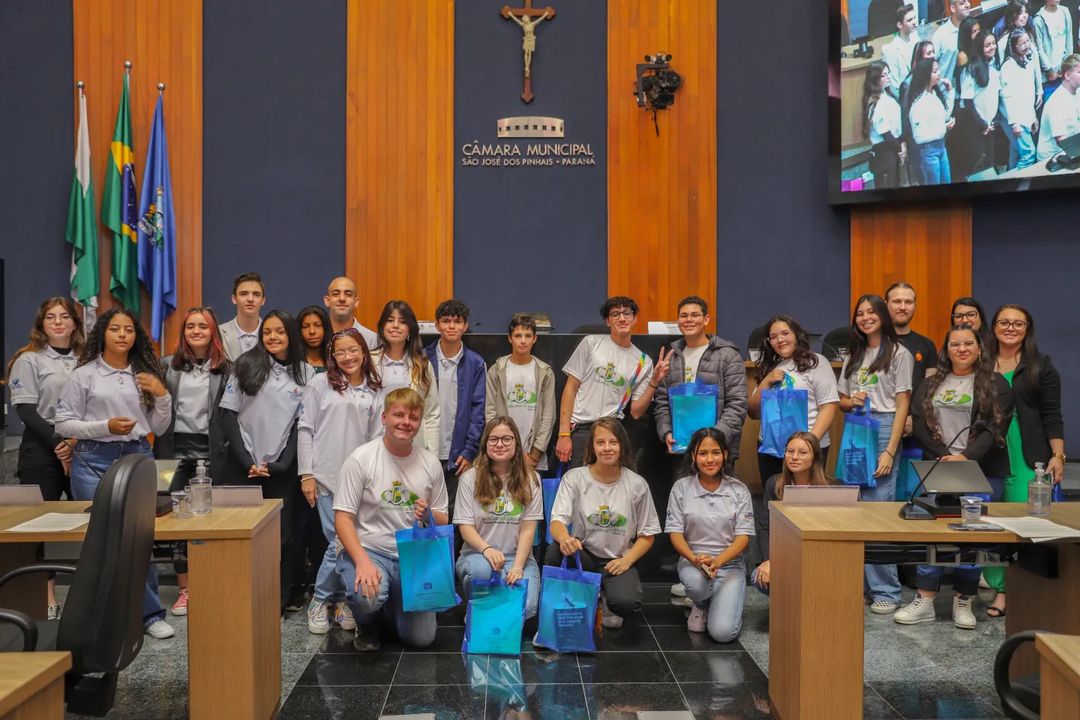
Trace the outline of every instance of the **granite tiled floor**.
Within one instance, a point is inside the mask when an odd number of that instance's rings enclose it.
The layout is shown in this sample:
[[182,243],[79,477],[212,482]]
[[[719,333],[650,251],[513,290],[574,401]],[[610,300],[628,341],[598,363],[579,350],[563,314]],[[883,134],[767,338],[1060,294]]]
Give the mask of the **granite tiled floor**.
[[[754,590],[748,590],[743,631],[737,643],[719,646],[704,635],[687,633],[683,608],[672,604],[667,585],[646,585],[643,617],[618,631],[606,631],[596,654],[576,656],[537,651],[526,641],[520,660],[482,656],[465,658],[458,652],[464,631],[462,607],[442,614],[436,644],[422,651],[409,650],[388,639],[379,653],[361,655],[351,649],[351,634],[335,628],[326,637],[308,634],[304,613],[289,614],[282,627],[282,720],[371,719],[392,715],[432,713],[438,720],[493,718],[618,719],[635,720],[641,710],[688,711],[698,719],[768,718],[768,601]],[[1004,622],[986,619],[979,606],[979,626],[974,632],[955,629],[949,619],[951,602],[945,592],[938,599],[939,622],[907,627],[894,624],[889,616],[866,615],[864,715],[865,719],[1002,718],[992,684],[992,658],[1003,638]],[[186,619],[169,617],[178,634],[165,642],[147,638],[140,655],[120,679],[116,705],[108,717],[120,720],[178,719],[187,717]],[[175,587],[162,588],[163,599],[172,602]],[[69,720],[84,720],[69,713]]]

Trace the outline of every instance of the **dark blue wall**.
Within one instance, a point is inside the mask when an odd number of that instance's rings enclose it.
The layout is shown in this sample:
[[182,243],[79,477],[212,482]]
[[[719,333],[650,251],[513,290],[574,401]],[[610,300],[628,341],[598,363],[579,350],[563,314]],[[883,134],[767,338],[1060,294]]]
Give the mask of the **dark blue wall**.
[[846,210],[833,211],[826,200],[827,80],[827,2],[794,2],[762,23],[757,3],[724,3],[718,30],[718,305],[713,314],[720,334],[744,347],[751,331],[779,311],[796,316],[808,331],[824,333],[849,321],[849,216]]
[[[64,237],[68,199],[74,170],[72,8],[71,0],[5,0],[0,3],[0,135],[3,145],[4,172],[0,172],[0,215],[4,226],[0,234],[0,255],[5,261],[3,309],[3,365],[13,351],[26,343],[36,307],[46,297],[56,295],[68,296],[71,250]],[[94,88],[87,88],[88,103],[94,102]],[[94,184],[100,201],[100,178],[94,177]],[[18,420],[12,413],[8,423],[18,427]]]
[[244,271],[257,270],[267,284],[267,308],[282,308],[294,313],[307,303],[321,303],[328,280],[344,271],[346,38],[347,3],[342,0],[267,3],[260,0],[237,0],[204,4],[204,235],[203,246],[204,298],[225,321],[236,314],[229,300],[233,277]]
[[[556,328],[564,333],[579,325],[599,322],[597,310],[607,292],[606,2],[561,3],[554,20],[543,22],[537,30],[537,51],[531,60],[535,98],[528,106],[519,99],[522,82],[522,29],[498,15],[506,0],[469,0],[455,5],[455,177],[454,200],[454,293],[471,307],[473,328],[501,332],[514,311],[548,312]],[[554,116],[565,119],[565,139],[546,142],[591,143],[597,167],[461,167],[461,146],[466,142],[495,143],[497,118],[522,115]],[[507,140],[523,147],[544,139]]]
[[[1077,273],[1080,268],[1080,214],[1074,193],[1001,196],[975,203],[974,215],[973,293],[990,315],[1001,303],[1023,304],[1034,316],[1040,350],[1050,355],[1062,376],[1063,400],[1067,436],[1076,437],[1077,421],[1080,417],[1080,326],[1076,298]],[[1076,455],[1076,440],[1065,445]]]

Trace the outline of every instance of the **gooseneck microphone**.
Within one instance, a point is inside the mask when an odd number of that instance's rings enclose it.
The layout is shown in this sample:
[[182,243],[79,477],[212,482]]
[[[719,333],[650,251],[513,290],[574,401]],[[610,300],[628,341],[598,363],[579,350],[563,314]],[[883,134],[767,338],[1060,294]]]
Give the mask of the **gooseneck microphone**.
[[899,516],[906,520],[932,520],[936,517],[929,511],[914,504],[915,499],[924,487],[926,481],[942,461],[942,459],[954,443],[963,433],[971,431],[980,432],[988,430],[989,426],[985,421],[979,420],[963,428],[945,445],[946,453],[936,459],[929,469],[919,482],[900,511]]

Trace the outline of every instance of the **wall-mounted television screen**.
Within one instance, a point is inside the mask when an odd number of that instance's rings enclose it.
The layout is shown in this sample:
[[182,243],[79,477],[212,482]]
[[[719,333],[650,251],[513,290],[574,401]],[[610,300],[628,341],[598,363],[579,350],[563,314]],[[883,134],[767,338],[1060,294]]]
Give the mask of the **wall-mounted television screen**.
[[1080,20],[1077,0],[857,0],[830,0],[829,85],[829,197],[834,204],[935,199],[1007,192],[1080,187]]

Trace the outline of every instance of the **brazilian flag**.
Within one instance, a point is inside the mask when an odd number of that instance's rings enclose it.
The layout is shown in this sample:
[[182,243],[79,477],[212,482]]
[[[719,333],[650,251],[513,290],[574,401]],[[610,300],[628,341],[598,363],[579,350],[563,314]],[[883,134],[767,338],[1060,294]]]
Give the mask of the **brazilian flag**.
[[140,301],[138,271],[137,230],[138,196],[135,189],[135,174],[129,98],[129,74],[126,70],[123,77],[123,88],[117,115],[111,150],[112,162],[107,165],[102,208],[102,222],[113,232],[111,280],[110,289],[115,298],[137,315],[140,311]]

